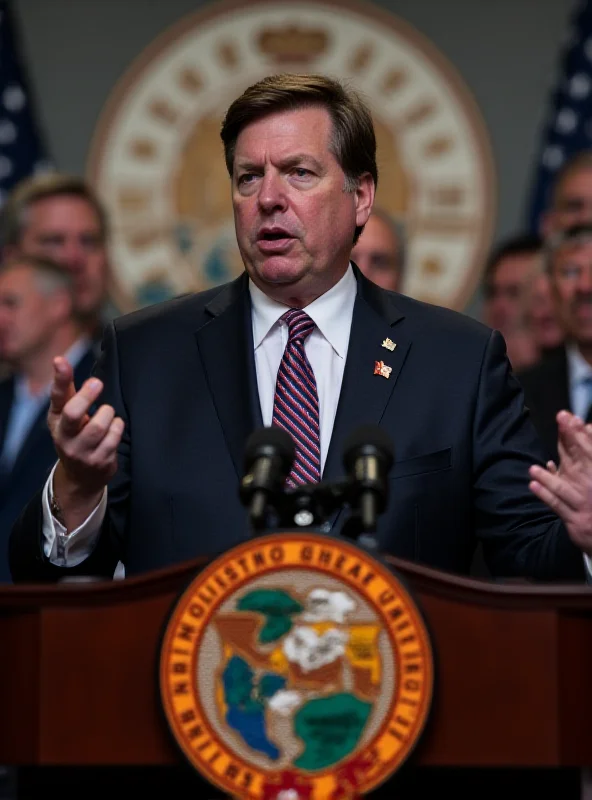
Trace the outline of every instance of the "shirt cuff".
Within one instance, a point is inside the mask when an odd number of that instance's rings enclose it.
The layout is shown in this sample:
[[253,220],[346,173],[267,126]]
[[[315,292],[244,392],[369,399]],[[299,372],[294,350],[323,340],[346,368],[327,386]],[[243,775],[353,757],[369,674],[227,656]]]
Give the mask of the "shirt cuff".
[[68,535],[66,528],[51,514],[50,503],[53,496],[53,480],[56,464],[53,468],[44,487],[42,497],[42,510],[43,516],[42,529],[44,554],[53,564],[63,567],[74,567],[81,563],[90,555],[97,541],[106,511],[107,503],[107,491],[106,487],[98,505],[81,525]]

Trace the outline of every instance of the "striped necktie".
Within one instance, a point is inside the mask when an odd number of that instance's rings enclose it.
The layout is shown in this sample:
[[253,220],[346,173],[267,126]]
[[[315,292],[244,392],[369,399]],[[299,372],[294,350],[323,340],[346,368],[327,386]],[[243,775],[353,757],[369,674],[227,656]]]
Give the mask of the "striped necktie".
[[272,424],[284,429],[294,438],[296,453],[294,464],[287,481],[288,486],[320,481],[320,435],[318,394],[314,373],[305,352],[304,342],[316,326],[313,321],[302,309],[290,309],[282,317],[288,326],[288,341],[278,371],[272,420]]

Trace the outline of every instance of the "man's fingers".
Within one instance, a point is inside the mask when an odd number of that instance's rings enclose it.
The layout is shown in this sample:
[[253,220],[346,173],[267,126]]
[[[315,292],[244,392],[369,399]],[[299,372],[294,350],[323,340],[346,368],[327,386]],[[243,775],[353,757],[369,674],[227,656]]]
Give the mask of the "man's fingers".
[[544,485],[538,481],[533,480],[529,484],[529,488],[533,493],[537,497],[555,512],[559,516],[565,521],[566,516],[573,510],[563,502],[560,498]]
[[115,417],[112,421],[105,435],[93,453],[93,461],[100,465],[107,464],[116,452],[122,437],[125,425],[123,420],[119,417]]
[[94,450],[102,441],[106,435],[115,416],[115,412],[112,406],[108,405],[102,405],[88,421],[84,426],[77,440],[77,448],[85,450]]
[[[579,491],[572,483],[565,480],[558,474],[548,471],[541,467],[535,465],[530,468],[529,473],[532,480],[536,483],[541,486],[545,493],[545,497],[544,502],[551,506],[555,510],[557,510],[557,504],[561,503],[563,507],[577,510],[581,503],[581,496]],[[544,499],[538,492],[535,492],[540,499]],[[549,496],[556,499],[551,502]],[[531,490],[534,490],[531,484]]]
[[61,357],[56,357],[53,362],[54,374],[50,396],[50,412],[60,413],[65,404],[75,393],[75,389],[73,381],[73,371],[71,366],[65,358]]
[[558,414],[557,419],[559,431],[559,441],[568,457],[574,459],[581,457],[592,460],[592,433],[589,427],[579,418],[568,412],[563,411]]
[[61,410],[59,426],[59,433],[65,437],[70,438],[77,435],[83,426],[86,415],[92,405],[98,398],[103,388],[102,382],[94,377],[85,381],[80,390],[73,395],[66,403]]

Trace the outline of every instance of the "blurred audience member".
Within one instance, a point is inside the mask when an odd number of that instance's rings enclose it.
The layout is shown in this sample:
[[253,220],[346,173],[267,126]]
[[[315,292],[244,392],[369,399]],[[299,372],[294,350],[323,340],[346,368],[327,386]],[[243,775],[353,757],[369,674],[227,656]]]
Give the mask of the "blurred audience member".
[[382,288],[394,291],[401,291],[404,272],[405,248],[405,237],[403,225],[385,212],[375,208],[372,212],[356,245],[352,251],[351,257],[364,275]]
[[543,244],[540,237],[527,234],[513,237],[504,241],[492,252],[486,266],[483,282],[483,320],[489,326],[500,331],[505,338],[509,357],[514,369],[521,369],[537,361],[539,353],[532,333],[528,326],[525,310],[525,302],[527,287],[532,277],[539,269]]
[[557,173],[551,195],[549,208],[542,217],[541,232],[545,238],[559,231],[581,224],[592,224],[592,151],[581,151],[567,161]]
[[12,374],[0,382],[0,583],[11,580],[7,560],[8,537],[13,523],[26,503],[43,485],[57,457],[46,421],[54,357],[63,354],[75,368],[75,380],[78,387],[90,374],[95,358],[90,338],[82,332],[74,310],[74,277],[62,267],[50,261],[32,256],[17,255],[0,266],[0,358],[10,365]]
[[592,223],[571,227],[554,235],[549,241],[546,250],[546,262],[552,292],[560,322],[565,332],[565,344],[535,366],[517,375],[524,388],[526,401],[547,453],[547,457],[557,460],[557,434],[556,413],[562,409],[569,409],[585,420],[592,420]]
[[56,173],[48,173],[27,178],[16,186],[2,210],[1,238],[4,259],[14,257],[16,253],[45,257],[64,266],[72,273],[76,311],[87,334],[96,341],[100,340],[104,323],[109,316],[107,295],[110,273],[107,252],[107,219],[106,214],[95,193],[82,178]]
[[563,344],[565,336],[563,328],[559,320],[552,290],[551,282],[547,272],[541,263],[541,269],[532,276],[527,287],[526,300],[526,323],[532,334],[540,357],[543,358],[552,353]]

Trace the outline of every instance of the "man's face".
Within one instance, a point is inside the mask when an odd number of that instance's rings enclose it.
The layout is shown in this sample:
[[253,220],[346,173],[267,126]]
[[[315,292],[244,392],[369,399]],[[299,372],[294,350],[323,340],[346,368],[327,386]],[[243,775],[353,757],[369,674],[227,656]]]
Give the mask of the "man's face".
[[379,216],[371,215],[358,241],[351,254],[352,259],[360,269],[365,276],[383,288],[397,292],[400,281],[399,256],[399,243],[390,225]]
[[592,223],[592,167],[583,167],[565,177],[556,190],[553,206],[546,216],[543,225],[544,234],[548,235],[575,225]]
[[584,243],[568,244],[559,249],[553,257],[550,275],[558,313],[561,322],[568,335],[584,348],[592,348],[592,241]]
[[524,311],[524,295],[530,275],[535,271],[539,254],[517,254],[507,256],[500,261],[495,269],[486,293],[483,310],[484,319],[487,325],[504,333],[512,331],[521,324]]
[[347,267],[355,228],[367,221],[374,195],[374,184],[369,174],[361,178],[358,190],[344,192],[345,176],[335,157],[329,150],[331,123],[329,114],[323,107],[307,108],[270,114],[246,126],[237,139],[234,158],[232,192],[237,241],[247,271],[254,283],[268,295],[288,305],[306,305],[332,287],[343,275]]
[[39,284],[36,272],[28,265],[16,265],[0,273],[0,358],[18,367],[27,359],[42,351],[58,325],[68,316],[67,296],[65,292],[44,293]]
[[533,277],[528,291],[527,308],[527,325],[531,330],[538,348],[551,349],[560,345],[564,339],[564,332],[558,317],[549,276],[545,273],[541,273]]
[[28,208],[22,239],[18,249],[25,254],[47,257],[66,267],[73,274],[76,309],[81,315],[92,318],[98,315],[107,293],[108,270],[107,256],[98,217],[94,209],[84,198],[68,195],[57,195],[36,201]]

